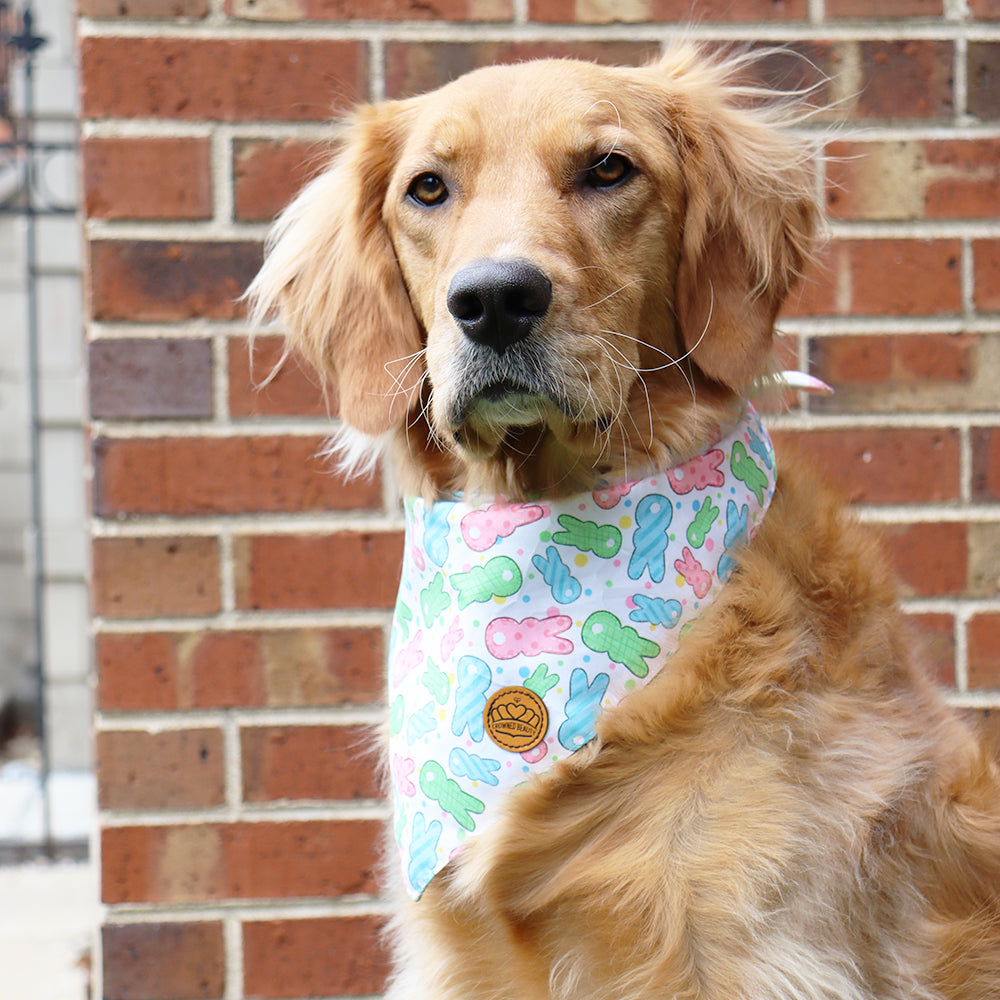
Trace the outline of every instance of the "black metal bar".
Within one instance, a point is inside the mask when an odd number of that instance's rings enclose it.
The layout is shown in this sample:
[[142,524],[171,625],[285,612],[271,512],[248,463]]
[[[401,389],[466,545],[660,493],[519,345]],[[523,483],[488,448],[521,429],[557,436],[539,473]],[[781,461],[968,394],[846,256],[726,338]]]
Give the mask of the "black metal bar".
[[19,33],[5,33],[0,41],[23,56],[24,84],[24,108],[17,142],[11,145],[24,152],[24,199],[18,210],[26,219],[25,238],[27,289],[26,318],[27,322],[29,427],[31,474],[31,547],[34,605],[35,676],[40,750],[40,784],[42,815],[42,850],[47,857],[55,857],[50,795],[51,762],[48,738],[45,673],[45,546],[43,512],[41,379],[39,344],[38,269],[35,195],[36,181],[33,138],[34,92],[33,55],[46,41],[33,32],[34,18],[29,3],[21,11]]

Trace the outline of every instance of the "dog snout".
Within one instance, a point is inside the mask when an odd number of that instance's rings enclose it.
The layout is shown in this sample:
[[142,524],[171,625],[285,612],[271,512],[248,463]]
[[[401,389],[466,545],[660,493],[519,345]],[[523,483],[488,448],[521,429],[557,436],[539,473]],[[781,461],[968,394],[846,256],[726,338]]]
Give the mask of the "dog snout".
[[526,338],[548,311],[552,296],[551,282],[539,268],[531,264],[518,261],[478,261],[466,266],[456,273],[449,287],[446,305],[459,327],[470,340],[491,348],[498,354],[502,354],[513,344]]

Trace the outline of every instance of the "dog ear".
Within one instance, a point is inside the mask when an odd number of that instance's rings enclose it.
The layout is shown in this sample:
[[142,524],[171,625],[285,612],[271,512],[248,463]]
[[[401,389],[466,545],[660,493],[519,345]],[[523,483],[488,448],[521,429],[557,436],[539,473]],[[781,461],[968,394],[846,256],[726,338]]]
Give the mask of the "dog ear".
[[413,358],[422,348],[421,336],[382,216],[389,175],[406,134],[407,122],[403,101],[362,108],[347,129],[344,144],[328,169],[308,184],[277,220],[267,242],[263,267],[248,290],[253,321],[277,311],[291,345],[310,362],[337,397],[341,419],[367,434],[380,435],[403,421],[417,394],[424,365]]
[[693,46],[679,45],[662,59],[655,69],[667,75],[669,125],[677,144],[686,190],[686,206],[675,294],[675,312],[685,348],[706,375],[735,389],[744,390],[767,366],[776,315],[814,251],[819,215],[809,163],[813,154],[808,141],[788,135],[787,124],[794,116],[775,104],[773,93],[733,82],[754,57],[714,59]]

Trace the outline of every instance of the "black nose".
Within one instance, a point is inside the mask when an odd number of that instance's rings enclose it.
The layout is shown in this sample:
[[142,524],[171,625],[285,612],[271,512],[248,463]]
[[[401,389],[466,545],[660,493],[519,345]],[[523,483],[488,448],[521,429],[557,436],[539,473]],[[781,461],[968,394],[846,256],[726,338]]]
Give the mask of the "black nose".
[[552,299],[552,286],[545,274],[533,265],[516,261],[487,261],[474,262],[461,269],[454,277],[448,290],[447,306],[459,326],[471,340],[490,347],[501,355],[511,345],[525,338],[547,312]]

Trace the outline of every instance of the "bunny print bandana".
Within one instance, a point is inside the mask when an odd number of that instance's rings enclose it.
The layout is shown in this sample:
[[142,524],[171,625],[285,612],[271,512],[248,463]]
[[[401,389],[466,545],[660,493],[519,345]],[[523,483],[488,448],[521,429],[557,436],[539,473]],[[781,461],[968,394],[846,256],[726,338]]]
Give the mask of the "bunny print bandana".
[[770,503],[775,483],[773,446],[752,406],[736,426],[694,459],[634,482],[598,486],[592,493],[546,502],[480,504],[407,498],[403,573],[392,627],[389,662],[390,756],[394,793],[394,828],[407,889],[415,899],[465,842],[492,822],[506,793],[580,748],[594,737],[599,713],[649,682],[674,652],[687,625],[703,612],[731,575],[740,547],[753,536]]

